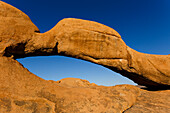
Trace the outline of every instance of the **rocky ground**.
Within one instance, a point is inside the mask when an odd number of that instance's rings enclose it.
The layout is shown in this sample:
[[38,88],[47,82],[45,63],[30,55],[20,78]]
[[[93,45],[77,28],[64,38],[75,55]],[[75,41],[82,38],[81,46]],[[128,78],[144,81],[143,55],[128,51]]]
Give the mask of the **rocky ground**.
[[1,71],[0,78],[0,113],[51,113],[89,113],[87,112],[100,113],[132,113],[136,112],[137,113],[168,113],[170,110],[170,90],[156,91],[149,91],[141,89],[135,86],[129,85],[119,85],[110,87],[100,86],[93,83],[89,83],[87,80],[83,80],[75,78],[69,78],[63,79],[59,81],[47,81],[42,79],[31,73],[18,62],[10,58],[0,57],[0,73]]

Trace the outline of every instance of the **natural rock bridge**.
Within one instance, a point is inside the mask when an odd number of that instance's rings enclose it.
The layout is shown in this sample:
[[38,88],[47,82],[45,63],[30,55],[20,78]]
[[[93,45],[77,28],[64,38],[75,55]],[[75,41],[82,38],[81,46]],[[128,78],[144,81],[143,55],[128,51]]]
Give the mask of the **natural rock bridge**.
[[104,25],[94,22],[85,20],[69,18],[61,20],[56,26],[49,31],[45,33],[39,33],[38,29],[31,21],[27,15],[16,9],[5,5],[1,3],[1,12],[0,19],[1,17],[0,25],[2,26],[0,29],[0,56],[4,56],[18,58],[31,56],[50,55],[61,55],[68,56],[85,60],[102,65],[127,77],[140,85],[144,85],[150,87],[154,86],[155,88],[168,87],[170,84],[170,55],[153,55],[141,53],[134,50],[127,46],[121,38],[121,36],[113,29]]
[[[0,97],[4,97],[0,100],[8,103],[3,105],[6,111],[14,110],[14,112],[18,112],[8,106],[13,106],[9,103],[14,102],[17,106],[25,106],[34,100],[34,104],[46,106],[38,100],[41,99],[51,107],[50,111],[61,112],[72,110],[74,113],[77,112],[90,111],[90,109],[96,112],[103,111],[110,113],[109,110],[116,112],[122,112],[132,107],[129,112],[138,109],[132,106],[137,102],[141,105],[140,101],[144,98],[141,94],[146,94],[145,99],[151,99],[146,95],[152,94],[156,98],[160,98],[160,95],[164,95],[161,101],[166,101],[166,97],[168,97],[168,90],[164,92],[156,93],[144,91],[133,86],[118,86],[113,88],[109,88],[109,92],[103,90],[108,90],[108,88],[96,86],[84,81],[79,80],[83,84],[90,89],[81,89],[71,92],[75,95],[72,97],[72,102],[76,100],[76,102],[74,103],[69,103],[68,99],[71,96],[65,92],[70,92],[70,89],[60,87],[57,82],[51,82],[40,79],[21,66],[15,59],[32,56],[51,55],[62,55],[85,60],[104,66],[127,77],[137,83],[146,86],[151,89],[168,89],[170,85],[170,55],[153,55],[141,53],[134,50],[127,46],[121,38],[121,36],[113,29],[102,24],[95,22],[85,20],[69,18],[61,20],[54,28],[44,33],[40,33],[38,28],[34,25],[26,14],[12,6],[0,1],[0,70],[1,74],[0,83],[0,91],[2,90]],[[112,95],[111,89],[115,90],[115,92],[119,91],[127,97],[115,96],[107,100],[110,104],[105,105],[106,109],[102,108],[99,104],[103,102],[91,92],[98,94],[96,91],[104,91],[103,94],[108,95],[106,92]],[[75,96],[79,94],[79,90],[83,90],[80,92],[84,95],[88,92],[88,96],[87,97],[94,96],[96,100],[87,101],[85,96]],[[75,103],[83,99],[88,105],[86,106],[79,106]],[[93,109],[91,104],[97,101],[98,103],[98,107]],[[164,111],[168,110],[169,101],[164,105]],[[114,97],[122,99],[118,105],[117,100],[110,102],[116,98]],[[15,95],[10,97],[11,99],[8,100],[9,95],[13,93]],[[100,98],[107,98],[100,94]],[[24,96],[31,96],[29,99]],[[0,104],[0,111],[3,110]],[[68,107],[64,108],[65,105],[69,105]],[[74,86],[78,88],[83,86]],[[21,96],[20,98],[15,96],[17,95]],[[97,90],[93,90],[94,86]],[[145,109],[145,105],[143,105],[143,109]],[[31,98],[36,97],[36,100]],[[152,102],[157,104],[157,101]],[[115,105],[114,107],[110,105],[111,104]],[[35,110],[34,107],[30,109]],[[54,88],[57,91],[53,91]],[[91,108],[87,107],[91,105]],[[39,110],[39,107],[35,108]],[[152,110],[155,110],[154,106]],[[125,101],[126,104],[122,103]],[[5,97],[6,101],[4,101]],[[79,98],[79,100],[75,99]]]

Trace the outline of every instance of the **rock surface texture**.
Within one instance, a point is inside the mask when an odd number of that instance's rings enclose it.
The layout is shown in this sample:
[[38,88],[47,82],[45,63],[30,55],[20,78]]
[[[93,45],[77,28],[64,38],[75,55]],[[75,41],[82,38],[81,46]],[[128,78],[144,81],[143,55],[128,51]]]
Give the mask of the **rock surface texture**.
[[[170,55],[153,55],[141,53],[134,50],[127,46],[116,31],[111,28],[96,22],[70,18],[61,20],[56,26],[46,33],[39,33],[38,28],[34,25],[26,14],[14,7],[1,1],[0,2],[0,113],[76,113],[87,113],[91,112],[96,113],[135,113],[168,113],[170,110],[170,90],[168,90],[170,83]],[[102,65],[129,78],[140,85],[144,85],[150,89],[158,90],[163,88],[167,90],[155,91],[148,91],[129,85],[121,85],[110,87],[98,86],[85,80],[69,78],[58,81],[47,81],[40,78],[30,72],[14,59],[32,56],[39,56],[41,55],[62,55],[81,59]]]

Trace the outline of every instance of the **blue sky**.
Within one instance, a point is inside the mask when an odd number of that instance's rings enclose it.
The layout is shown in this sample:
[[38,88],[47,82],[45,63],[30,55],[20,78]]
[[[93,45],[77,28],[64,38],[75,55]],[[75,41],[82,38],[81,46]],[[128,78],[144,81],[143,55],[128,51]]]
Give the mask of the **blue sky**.
[[[37,25],[41,32],[45,32],[51,29],[59,21],[64,18],[72,17],[73,18],[77,18],[95,21],[104,24],[113,28],[121,34],[122,38],[128,46],[138,51],[146,53],[155,54],[161,54],[165,55],[170,54],[170,0],[103,0],[47,0],[1,0],[18,8],[27,14],[31,19],[33,23]],[[34,57],[19,59],[17,60],[20,62],[32,72],[41,77],[45,79],[49,79],[58,80],[62,78],[69,77],[73,77],[86,79],[92,82],[99,84],[107,85],[124,84],[135,84],[131,81],[130,81],[116,73],[113,72],[108,69],[101,66],[84,61],[76,59],[66,57],[58,56],[51,56],[49,57]]]

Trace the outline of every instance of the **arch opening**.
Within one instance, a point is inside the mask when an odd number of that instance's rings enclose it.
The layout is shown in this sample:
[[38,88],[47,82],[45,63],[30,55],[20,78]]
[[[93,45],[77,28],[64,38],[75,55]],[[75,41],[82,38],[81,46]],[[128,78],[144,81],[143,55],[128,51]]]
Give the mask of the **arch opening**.
[[57,81],[64,78],[78,78],[87,80],[91,83],[94,83],[98,85],[108,86],[112,86],[116,85],[125,84],[138,85],[131,80],[109,69],[100,65],[92,63],[88,61],[78,59],[74,58],[67,57],[56,55],[58,56],[45,56],[31,57],[21,58],[16,60],[18,61],[26,67],[29,71],[42,78],[46,80],[52,80]]

